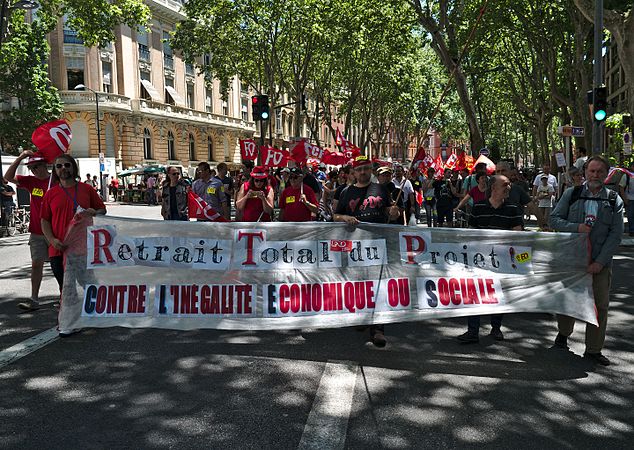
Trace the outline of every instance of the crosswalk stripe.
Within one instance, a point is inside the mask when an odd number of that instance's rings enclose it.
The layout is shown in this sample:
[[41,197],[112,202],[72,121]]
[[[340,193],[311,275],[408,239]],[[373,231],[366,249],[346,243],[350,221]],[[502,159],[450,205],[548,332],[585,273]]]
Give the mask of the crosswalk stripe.
[[315,449],[327,449],[331,450],[344,448],[347,432],[348,424],[359,366],[357,365],[328,362],[325,367],[301,440],[298,446],[300,450]]
[[0,368],[4,367],[33,352],[58,339],[58,331],[56,327],[50,329],[38,334],[0,352]]

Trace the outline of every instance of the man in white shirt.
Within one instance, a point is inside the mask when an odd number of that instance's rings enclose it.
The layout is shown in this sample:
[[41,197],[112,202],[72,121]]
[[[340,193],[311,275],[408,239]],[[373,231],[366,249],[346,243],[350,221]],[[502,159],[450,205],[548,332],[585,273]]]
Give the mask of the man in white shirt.
[[587,155],[587,150],[583,147],[579,147],[577,151],[578,151],[578,156],[573,165],[583,173],[583,167],[588,158]]
[[398,164],[394,164],[394,176],[393,181],[394,185],[402,191],[403,198],[405,209],[405,215],[408,222],[412,213],[414,213],[414,206],[415,201],[414,190],[410,180],[406,179],[404,176],[404,167]]
[[558,184],[556,176],[550,173],[550,164],[547,163],[543,165],[543,172],[538,174],[535,178],[532,185],[532,196],[536,197],[537,192],[537,188],[541,185],[541,180],[542,176],[548,176],[548,182],[547,184],[553,187],[556,197],[558,190]]

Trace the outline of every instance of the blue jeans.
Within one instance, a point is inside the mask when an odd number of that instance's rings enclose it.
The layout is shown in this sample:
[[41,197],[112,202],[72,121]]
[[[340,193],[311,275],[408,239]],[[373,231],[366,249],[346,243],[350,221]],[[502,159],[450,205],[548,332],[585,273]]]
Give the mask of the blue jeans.
[[[481,316],[478,315],[474,316],[468,316],[468,331],[477,334],[479,333],[480,324],[480,320]],[[503,314],[495,314],[491,316],[491,327],[495,329],[501,327],[502,319]]]

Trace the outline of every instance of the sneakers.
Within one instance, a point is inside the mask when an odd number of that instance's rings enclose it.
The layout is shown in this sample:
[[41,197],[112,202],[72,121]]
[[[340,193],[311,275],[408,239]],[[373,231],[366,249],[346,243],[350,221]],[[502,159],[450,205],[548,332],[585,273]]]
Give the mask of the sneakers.
[[570,349],[569,348],[567,344],[567,337],[560,334],[559,333],[556,337],[554,344],[555,347],[560,348],[566,350]]
[[80,328],[76,329],[62,330],[59,331],[59,337],[62,338],[66,338],[81,332],[83,330]]
[[457,338],[460,342],[465,343],[478,343],[479,341],[479,336],[476,332],[468,331],[457,337]]
[[40,305],[38,301],[30,299],[30,300],[18,304],[18,307],[23,310],[30,311],[34,311],[40,308]]
[[490,334],[496,341],[500,341],[504,340],[504,336],[500,328],[492,328]]
[[600,352],[598,353],[586,353],[588,352],[584,353],[584,358],[585,358],[593,362],[593,363],[597,363],[604,366],[609,366],[611,361]]
[[382,331],[376,330],[378,331],[375,331],[371,338],[373,343],[376,347],[382,348],[386,346],[387,341]]

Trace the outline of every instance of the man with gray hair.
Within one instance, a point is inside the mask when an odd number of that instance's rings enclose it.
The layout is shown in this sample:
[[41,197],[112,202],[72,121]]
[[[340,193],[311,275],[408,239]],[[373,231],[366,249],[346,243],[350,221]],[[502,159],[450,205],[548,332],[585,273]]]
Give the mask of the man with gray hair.
[[[601,353],[604,344],[608,318],[609,296],[612,274],[612,259],[620,244],[624,226],[623,221],[623,199],[603,185],[609,170],[609,162],[603,156],[594,156],[587,160],[585,167],[586,182],[581,186],[569,188],[564,193],[551,214],[550,223],[556,231],[584,233],[588,235],[591,249],[591,259],[586,271],[592,275],[592,287],[598,319],[598,326],[587,324],[586,328],[584,357],[596,363],[606,366],[610,364],[610,360]],[[573,332],[575,319],[567,316],[557,315],[559,334],[555,338],[555,346],[564,349],[568,349],[567,339]]]
[[[549,226],[542,213],[537,206],[532,200],[529,194],[516,184],[512,184],[507,201],[511,204],[515,204],[522,209],[526,207],[529,214],[535,215],[539,226],[543,231]],[[511,172],[512,172],[510,163],[506,161],[501,161],[496,164],[496,174],[502,175],[510,179],[511,179]]]

